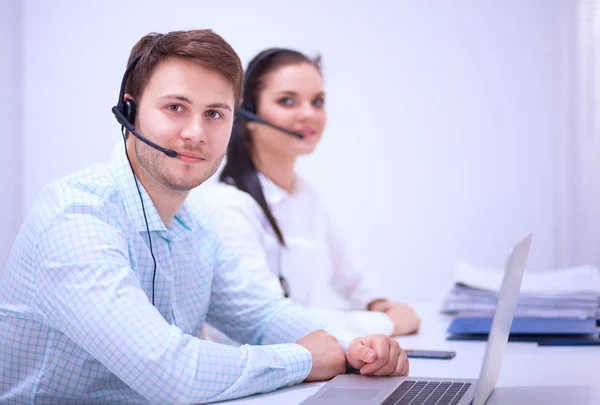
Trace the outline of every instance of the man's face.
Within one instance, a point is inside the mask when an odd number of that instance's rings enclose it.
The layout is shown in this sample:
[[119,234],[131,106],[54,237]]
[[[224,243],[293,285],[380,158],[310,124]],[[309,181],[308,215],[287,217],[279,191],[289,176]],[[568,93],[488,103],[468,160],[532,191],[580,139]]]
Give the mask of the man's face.
[[148,146],[130,135],[135,144],[135,154],[141,170],[145,171],[142,176],[174,192],[186,192],[201,184],[216,172],[225,154],[233,123],[235,98],[233,86],[225,77],[196,63],[178,58],[170,58],[160,63],[154,70],[143,92],[141,100],[136,100],[138,110],[136,124],[136,129],[145,137],[159,145],[177,152],[179,156],[172,158]]

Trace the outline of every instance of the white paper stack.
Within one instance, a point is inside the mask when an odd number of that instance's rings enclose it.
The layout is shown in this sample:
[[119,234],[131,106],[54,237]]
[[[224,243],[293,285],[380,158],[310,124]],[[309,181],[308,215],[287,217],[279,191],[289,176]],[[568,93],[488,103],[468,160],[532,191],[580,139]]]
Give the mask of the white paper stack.
[[[581,266],[561,269],[532,271],[527,269],[524,274],[521,291],[517,305],[515,316],[558,318],[576,318],[581,319],[598,317],[600,304],[600,270],[594,266]],[[456,262],[454,277],[454,284],[445,298],[442,305],[442,313],[465,316],[486,316],[492,314],[496,305],[498,292],[505,272],[500,269],[479,268],[468,263],[463,260]]]

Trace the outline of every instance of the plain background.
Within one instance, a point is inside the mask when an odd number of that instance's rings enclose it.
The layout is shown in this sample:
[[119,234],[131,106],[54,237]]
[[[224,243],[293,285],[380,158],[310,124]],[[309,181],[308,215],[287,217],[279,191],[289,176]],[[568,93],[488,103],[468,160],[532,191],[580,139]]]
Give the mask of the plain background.
[[301,160],[297,171],[313,183],[346,235],[348,243],[368,274],[385,279],[385,292],[397,299],[411,300],[440,297],[449,287],[456,258],[462,258],[481,266],[502,266],[511,243],[531,232],[535,234],[528,268],[538,269],[600,262],[596,246],[599,239],[597,162],[594,118],[596,81],[594,71],[594,2],[579,0],[350,1],[182,1],[171,3],[155,1],[86,1],[0,0],[0,133],[2,144],[0,151],[0,263],[3,268],[14,237],[35,196],[46,183],[94,163],[107,160],[113,148],[121,141],[119,127],[109,109],[115,105],[129,50],[143,34],[180,29],[212,28],[234,46],[244,64],[262,49],[275,46],[288,47],[323,56],[329,122],[317,152]]

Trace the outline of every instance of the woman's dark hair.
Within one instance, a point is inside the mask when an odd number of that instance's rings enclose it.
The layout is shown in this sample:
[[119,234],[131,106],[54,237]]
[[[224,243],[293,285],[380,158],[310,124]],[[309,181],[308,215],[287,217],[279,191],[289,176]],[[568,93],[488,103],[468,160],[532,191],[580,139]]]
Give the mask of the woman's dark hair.
[[[257,168],[252,159],[253,153],[253,146],[252,139],[243,119],[236,114],[230,141],[228,146],[226,163],[220,175],[219,180],[232,185],[249,194],[259,205],[267,218],[281,245],[285,246],[285,239],[277,222],[273,215],[264,195],[258,176]],[[241,108],[255,114],[257,113],[258,96],[264,87],[264,79],[267,74],[284,66],[302,63],[308,63],[314,65],[321,73],[320,56],[313,60],[301,53],[290,49],[273,48],[262,51],[249,62],[245,75]]]

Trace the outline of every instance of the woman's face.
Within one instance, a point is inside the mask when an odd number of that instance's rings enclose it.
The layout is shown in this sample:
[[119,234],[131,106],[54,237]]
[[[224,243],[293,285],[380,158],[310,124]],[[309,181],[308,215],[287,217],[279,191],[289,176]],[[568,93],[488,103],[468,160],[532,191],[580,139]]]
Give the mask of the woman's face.
[[267,74],[263,79],[263,87],[257,98],[257,114],[268,122],[304,135],[304,140],[255,122],[249,123],[249,129],[251,133],[254,146],[258,152],[279,155],[283,157],[295,157],[312,153],[320,140],[326,121],[326,113],[324,105],[325,97],[322,77],[316,67],[309,63],[299,63],[281,67]]

